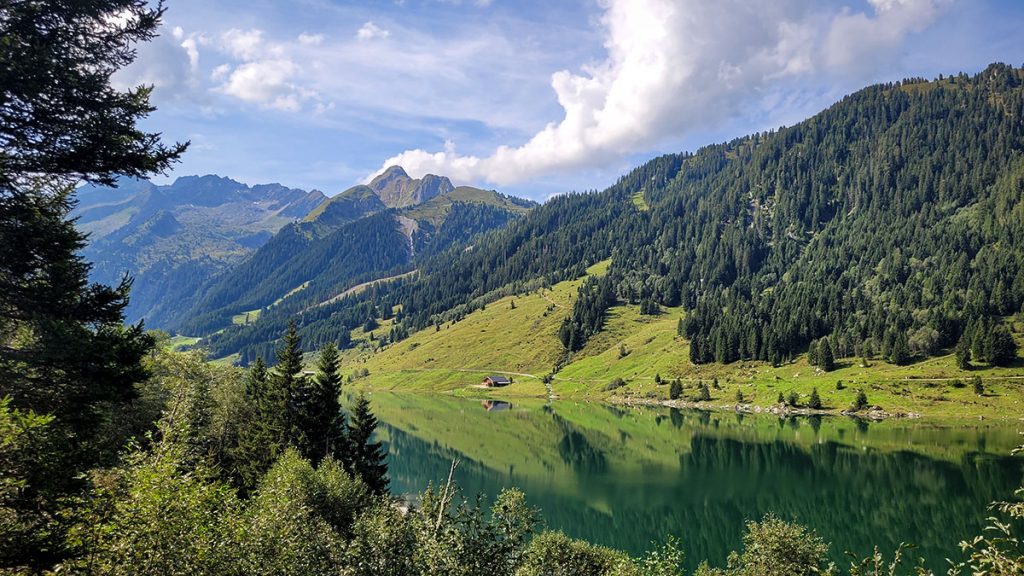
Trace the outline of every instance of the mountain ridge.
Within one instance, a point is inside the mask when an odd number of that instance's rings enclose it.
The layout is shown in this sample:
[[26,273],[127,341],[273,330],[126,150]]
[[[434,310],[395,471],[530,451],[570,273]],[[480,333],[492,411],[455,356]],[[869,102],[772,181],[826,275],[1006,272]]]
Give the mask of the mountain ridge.
[[[756,360],[781,365],[825,338],[836,357],[882,356],[898,364],[947,351],[960,340],[982,359],[986,357],[985,334],[999,325],[994,319],[1019,312],[1024,298],[1024,125],[1024,73],[998,63],[971,77],[965,74],[931,81],[916,79],[867,87],[798,124],[683,153],[660,156],[631,171],[604,192],[558,196],[504,228],[475,238],[472,250],[441,251],[420,262],[418,276],[376,287],[300,318],[300,331],[315,342],[351,340],[350,329],[373,315],[380,320],[393,308],[402,310],[401,320],[377,347],[402,340],[405,334],[459,319],[502,296],[580,276],[589,265],[611,258],[608,275],[585,282],[558,334],[570,358],[601,330],[609,307],[622,303],[679,309],[679,346],[688,346],[691,364]],[[268,352],[287,318],[281,316],[264,323],[260,332],[211,338],[208,343],[214,356],[242,351],[243,360]]]

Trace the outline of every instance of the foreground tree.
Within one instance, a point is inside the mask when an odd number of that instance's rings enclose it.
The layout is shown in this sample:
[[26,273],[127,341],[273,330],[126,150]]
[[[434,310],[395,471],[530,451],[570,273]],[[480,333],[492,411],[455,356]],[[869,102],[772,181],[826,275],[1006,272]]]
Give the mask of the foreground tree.
[[297,383],[294,399],[296,425],[302,432],[296,436],[299,452],[316,466],[324,458],[330,455],[342,462],[346,461],[343,432],[344,420],[339,402],[342,380],[339,372],[340,360],[336,346],[332,342],[321,349],[316,376],[312,378],[304,378]]
[[380,443],[372,441],[372,437],[376,429],[378,422],[371,410],[369,399],[363,394],[358,394],[351,412],[350,421],[347,427],[347,434],[349,442],[349,459],[353,473],[360,478],[374,493],[383,494],[387,492],[389,481],[387,475],[388,469],[385,461],[386,455]]
[[[166,169],[185,150],[186,144],[162,145],[159,135],[138,130],[136,122],[152,112],[149,87],[120,91],[110,85],[111,75],[134,60],[136,44],[154,37],[164,9],[141,0],[96,0],[88,2],[0,2],[0,191],[0,397],[10,397],[12,408],[53,415],[50,437],[59,440],[58,462],[53,471],[24,486],[11,503],[21,522],[33,515],[41,526],[48,524],[59,498],[76,489],[80,472],[115,455],[101,450],[119,443],[96,437],[102,421],[135,395],[135,385],[147,375],[140,362],[153,343],[140,327],[124,328],[122,324],[130,283],[127,279],[114,289],[88,283],[89,265],[77,255],[85,240],[68,219],[74,186],[81,182],[114,184],[116,175],[143,176]],[[40,529],[37,545],[3,549],[0,564],[23,563],[38,566],[48,563],[61,547],[52,543],[61,533],[50,528]]]

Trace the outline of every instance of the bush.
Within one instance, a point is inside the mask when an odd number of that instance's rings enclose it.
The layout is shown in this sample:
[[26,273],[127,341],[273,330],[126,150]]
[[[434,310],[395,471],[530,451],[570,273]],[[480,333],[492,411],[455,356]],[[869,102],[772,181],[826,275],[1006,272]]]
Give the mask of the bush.
[[792,407],[799,407],[799,395],[796,391],[791,391],[787,398],[787,403]]
[[737,404],[744,404],[745,402],[744,394],[743,394],[742,390],[738,389],[737,388],[736,395],[736,400]]
[[605,386],[604,391],[613,391],[620,388],[624,387],[626,384],[623,379],[619,378],[614,378],[609,384]]
[[858,411],[862,410],[868,407],[869,404],[867,396],[863,389],[859,390],[853,405],[853,410]]
[[706,383],[700,381],[698,388],[698,392],[697,401],[710,401],[711,399],[710,391]]
[[628,557],[624,553],[578,540],[572,539],[560,532],[545,531],[535,537],[526,550],[522,565],[516,572],[515,576],[604,576],[637,574]]
[[777,403],[780,404],[784,404],[786,403],[785,398],[782,392],[779,392],[777,399]]
[[810,398],[808,402],[808,407],[815,410],[819,410],[822,409],[822,402],[818,392],[815,387],[812,391]]
[[682,393],[682,387],[680,381],[677,379],[672,381],[669,392],[669,396],[671,400],[676,400],[680,398]]
[[982,380],[979,376],[975,376],[972,381],[973,390],[975,394],[980,396],[984,394],[985,390]]
[[733,553],[729,559],[730,573],[739,576],[801,576],[825,573],[828,568],[826,564],[828,545],[812,531],[798,525],[786,522],[772,515],[767,515],[759,522],[748,522],[746,532],[743,538],[743,552],[739,554]]

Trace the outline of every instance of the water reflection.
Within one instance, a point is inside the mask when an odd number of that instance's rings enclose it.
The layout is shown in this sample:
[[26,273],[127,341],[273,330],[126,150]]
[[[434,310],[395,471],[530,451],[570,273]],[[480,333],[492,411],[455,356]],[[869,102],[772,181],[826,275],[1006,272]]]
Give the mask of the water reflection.
[[1007,456],[1019,438],[1013,425],[941,426],[919,422],[866,423],[848,418],[785,419],[751,414],[739,420],[735,414],[624,408],[562,402],[546,406],[518,401],[515,409],[489,415],[476,402],[446,397],[375,394],[374,403],[391,456],[392,487],[401,492],[414,493],[446,477],[452,458],[463,460],[456,477],[467,493],[494,495],[506,485],[524,488],[531,504],[541,508],[547,524],[573,535],[638,553],[670,533],[681,536],[692,564],[705,557],[721,565],[729,551],[738,548],[744,521],[772,512],[810,526],[832,543],[833,557],[845,565],[847,549],[866,556],[875,544],[890,551],[903,541],[914,542],[930,567],[942,572],[945,557],[957,555],[956,542],[979,532],[989,501],[1009,497],[1024,475],[1024,459]]
[[492,400],[488,399],[481,401],[481,404],[487,412],[498,412],[512,409],[512,404],[509,402],[498,400]]

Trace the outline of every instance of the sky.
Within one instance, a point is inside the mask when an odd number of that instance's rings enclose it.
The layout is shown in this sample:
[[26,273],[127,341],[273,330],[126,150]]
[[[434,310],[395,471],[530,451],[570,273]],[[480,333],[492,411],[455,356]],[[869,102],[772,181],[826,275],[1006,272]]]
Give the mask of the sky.
[[604,189],[632,168],[660,154],[687,151],[752,133],[794,124],[866,85],[908,78],[978,72],[991,62],[1024,65],[1024,3],[1014,0],[422,0],[169,0],[159,37],[139,47],[136,61],[113,78],[117,87],[152,85],[155,111],[142,125],[172,141],[192,141],[182,161],[156,182],[192,174],[218,174],[251,184],[275,182],[334,195],[397,163],[415,178],[431,172],[455,181],[542,201],[563,192]]

